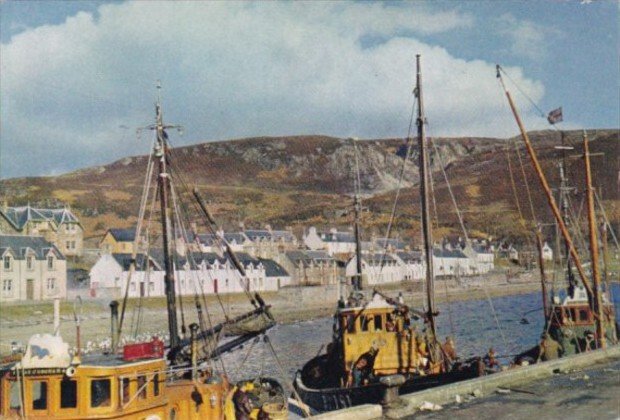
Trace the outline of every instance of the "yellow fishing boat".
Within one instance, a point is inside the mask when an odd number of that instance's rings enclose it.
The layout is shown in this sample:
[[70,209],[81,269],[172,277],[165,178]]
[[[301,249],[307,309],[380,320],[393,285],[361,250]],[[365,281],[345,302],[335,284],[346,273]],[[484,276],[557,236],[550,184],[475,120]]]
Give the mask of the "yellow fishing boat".
[[[111,346],[99,354],[82,354],[80,347],[79,317],[77,321],[77,346],[74,350],[59,336],[50,334],[36,335],[31,338],[23,355],[15,355],[0,366],[0,418],[57,419],[136,419],[145,420],[262,418],[281,419],[287,417],[287,400],[282,387],[276,380],[268,378],[252,378],[234,382],[223,371],[217,372],[215,361],[223,363],[220,356],[241,346],[251,340],[269,342],[265,333],[276,324],[267,306],[257,292],[252,296],[248,289],[244,289],[254,309],[234,318],[226,314],[222,323],[213,325],[206,311],[206,300],[203,293],[196,290],[194,297],[199,322],[189,325],[189,334],[183,316],[180,329],[177,323],[177,297],[175,291],[175,267],[181,266],[173,247],[181,241],[190,242],[189,238],[199,238],[196,233],[179,235],[180,215],[179,196],[172,184],[175,177],[171,170],[171,155],[166,130],[173,127],[163,123],[159,98],[156,107],[156,123],[146,128],[155,131],[154,149],[150,159],[141,208],[145,209],[148,196],[160,204],[162,246],[169,342],[156,337],[149,341],[120,345],[131,274],[135,271],[137,243],[145,214],[142,209],[120,319],[118,315],[118,303],[111,302]],[[194,197],[209,230],[216,232],[217,226],[197,192],[186,191],[184,197]],[[222,237],[223,252],[237,270],[242,284],[248,284],[245,270]],[[185,263],[194,263],[191,252],[185,256]]]

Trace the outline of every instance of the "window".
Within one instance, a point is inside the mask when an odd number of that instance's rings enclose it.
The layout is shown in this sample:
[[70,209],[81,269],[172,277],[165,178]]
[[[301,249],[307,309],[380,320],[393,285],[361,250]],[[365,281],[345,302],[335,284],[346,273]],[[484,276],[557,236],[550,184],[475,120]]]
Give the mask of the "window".
[[111,383],[110,379],[95,379],[91,381],[90,393],[91,392],[90,400],[90,404],[92,408],[101,407],[107,407],[111,405]]
[[12,288],[12,280],[10,279],[7,279],[3,280],[2,288],[3,292],[11,292]]
[[47,410],[47,382],[43,381],[34,381],[30,384],[32,385],[31,391],[32,399],[32,410]]
[[379,331],[382,330],[382,319],[381,315],[375,315],[374,317],[375,331]]
[[580,309],[579,312],[579,321],[583,322],[587,322],[589,321],[588,310],[584,309]]
[[154,292],[155,289],[154,282],[149,282],[149,290],[150,292]]
[[130,399],[130,382],[129,378],[122,378],[121,381],[121,388],[122,392],[121,397],[121,404],[126,404]]
[[66,241],[66,249],[71,249],[71,241]]
[[33,262],[34,264],[33,258],[32,256],[28,256],[26,259],[27,267],[28,270],[32,270],[34,266]]
[[22,411],[21,410],[20,385],[17,381],[10,381],[10,387],[9,392],[10,404],[9,408],[18,412]]
[[147,393],[146,378],[143,374],[142,376],[138,376],[137,381],[137,385],[138,389],[137,390],[139,399],[146,399]]
[[74,249],[76,248],[76,241],[71,241],[71,248]]
[[49,270],[55,269],[54,268],[54,258],[53,256],[49,256],[47,259],[47,265]]
[[345,319],[345,323],[347,330],[347,332],[352,333],[356,332],[355,331],[355,321],[356,317],[353,315],[348,315]]
[[154,376],[153,381],[153,394],[154,396],[158,396],[159,394],[159,374],[156,373]]
[[132,282],[130,285],[130,291],[132,291],[132,292],[136,290],[136,286],[135,283]]
[[54,290],[56,285],[55,279],[53,278],[48,278],[47,281],[47,290],[50,291]]
[[4,270],[11,270],[11,258],[10,256],[6,256],[3,258],[4,264]]
[[65,379],[60,382],[60,408],[77,408],[77,381]]

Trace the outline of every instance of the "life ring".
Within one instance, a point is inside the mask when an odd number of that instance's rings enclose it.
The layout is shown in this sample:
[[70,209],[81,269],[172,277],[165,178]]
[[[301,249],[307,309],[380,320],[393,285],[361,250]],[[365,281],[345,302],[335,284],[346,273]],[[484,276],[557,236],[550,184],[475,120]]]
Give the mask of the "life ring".
[[67,368],[65,372],[65,375],[70,378],[74,376],[76,373],[76,368],[73,366],[71,366]]

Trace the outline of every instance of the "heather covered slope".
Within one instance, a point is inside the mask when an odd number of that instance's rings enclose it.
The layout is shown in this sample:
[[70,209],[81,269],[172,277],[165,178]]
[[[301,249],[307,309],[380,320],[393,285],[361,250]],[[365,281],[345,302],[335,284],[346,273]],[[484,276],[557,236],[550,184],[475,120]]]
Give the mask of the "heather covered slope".
[[[354,177],[354,149],[350,140],[319,136],[298,136],[275,138],[255,138],[197,144],[173,149],[175,169],[189,185],[197,185],[220,222],[231,229],[242,221],[248,226],[259,226],[269,223],[276,226],[347,225],[351,219],[346,213]],[[434,140],[442,159],[432,151],[431,158],[439,225],[447,231],[457,226],[455,215],[441,170],[440,160],[444,165],[458,203],[465,216],[467,226],[475,232],[497,236],[519,234],[514,199],[510,182],[505,146],[514,141],[519,146],[538,216],[548,221],[550,216],[520,139],[458,138]],[[92,243],[110,226],[128,226],[135,221],[147,160],[146,156],[134,156],[103,166],[85,169],[55,177],[23,178],[0,181],[3,199],[11,205],[31,203],[43,206],[66,202],[81,217]],[[374,230],[379,234],[386,229],[405,150],[405,141],[401,139],[359,140],[361,181],[367,209],[363,219],[367,231]],[[618,130],[601,130],[590,135],[592,152],[604,152],[605,156],[593,158],[595,184],[601,187],[608,214],[617,223],[620,217],[617,177],[620,147]],[[418,180],[417,153],[414,149],[414,159],[406,165],[395,227],[404,235],[411,235],[418,225],[419,209],[416,185]],[[558,184],[557,160],[561,153],[552,147],[561,143],[559,133],[550,130],[530,134],[552,185]],[[525,217],[531,217],[516,150],[511,146],[510,156]],[[568,175],[578,189],[574,201],[579,207],[583,185],[583,160],[570,158]],[[570,155],[581,152],[580,132],[568,132],[567,141],[577,147]]]

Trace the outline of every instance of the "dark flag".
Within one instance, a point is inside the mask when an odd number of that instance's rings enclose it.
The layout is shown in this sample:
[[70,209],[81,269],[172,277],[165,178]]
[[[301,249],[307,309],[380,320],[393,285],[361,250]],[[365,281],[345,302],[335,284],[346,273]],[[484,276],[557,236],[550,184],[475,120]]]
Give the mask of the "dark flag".
[[552,125],[563,121],[562,108],[563,107],[560,107],[551,111],[550,111],[547,118],[549,123],[552,124]]

